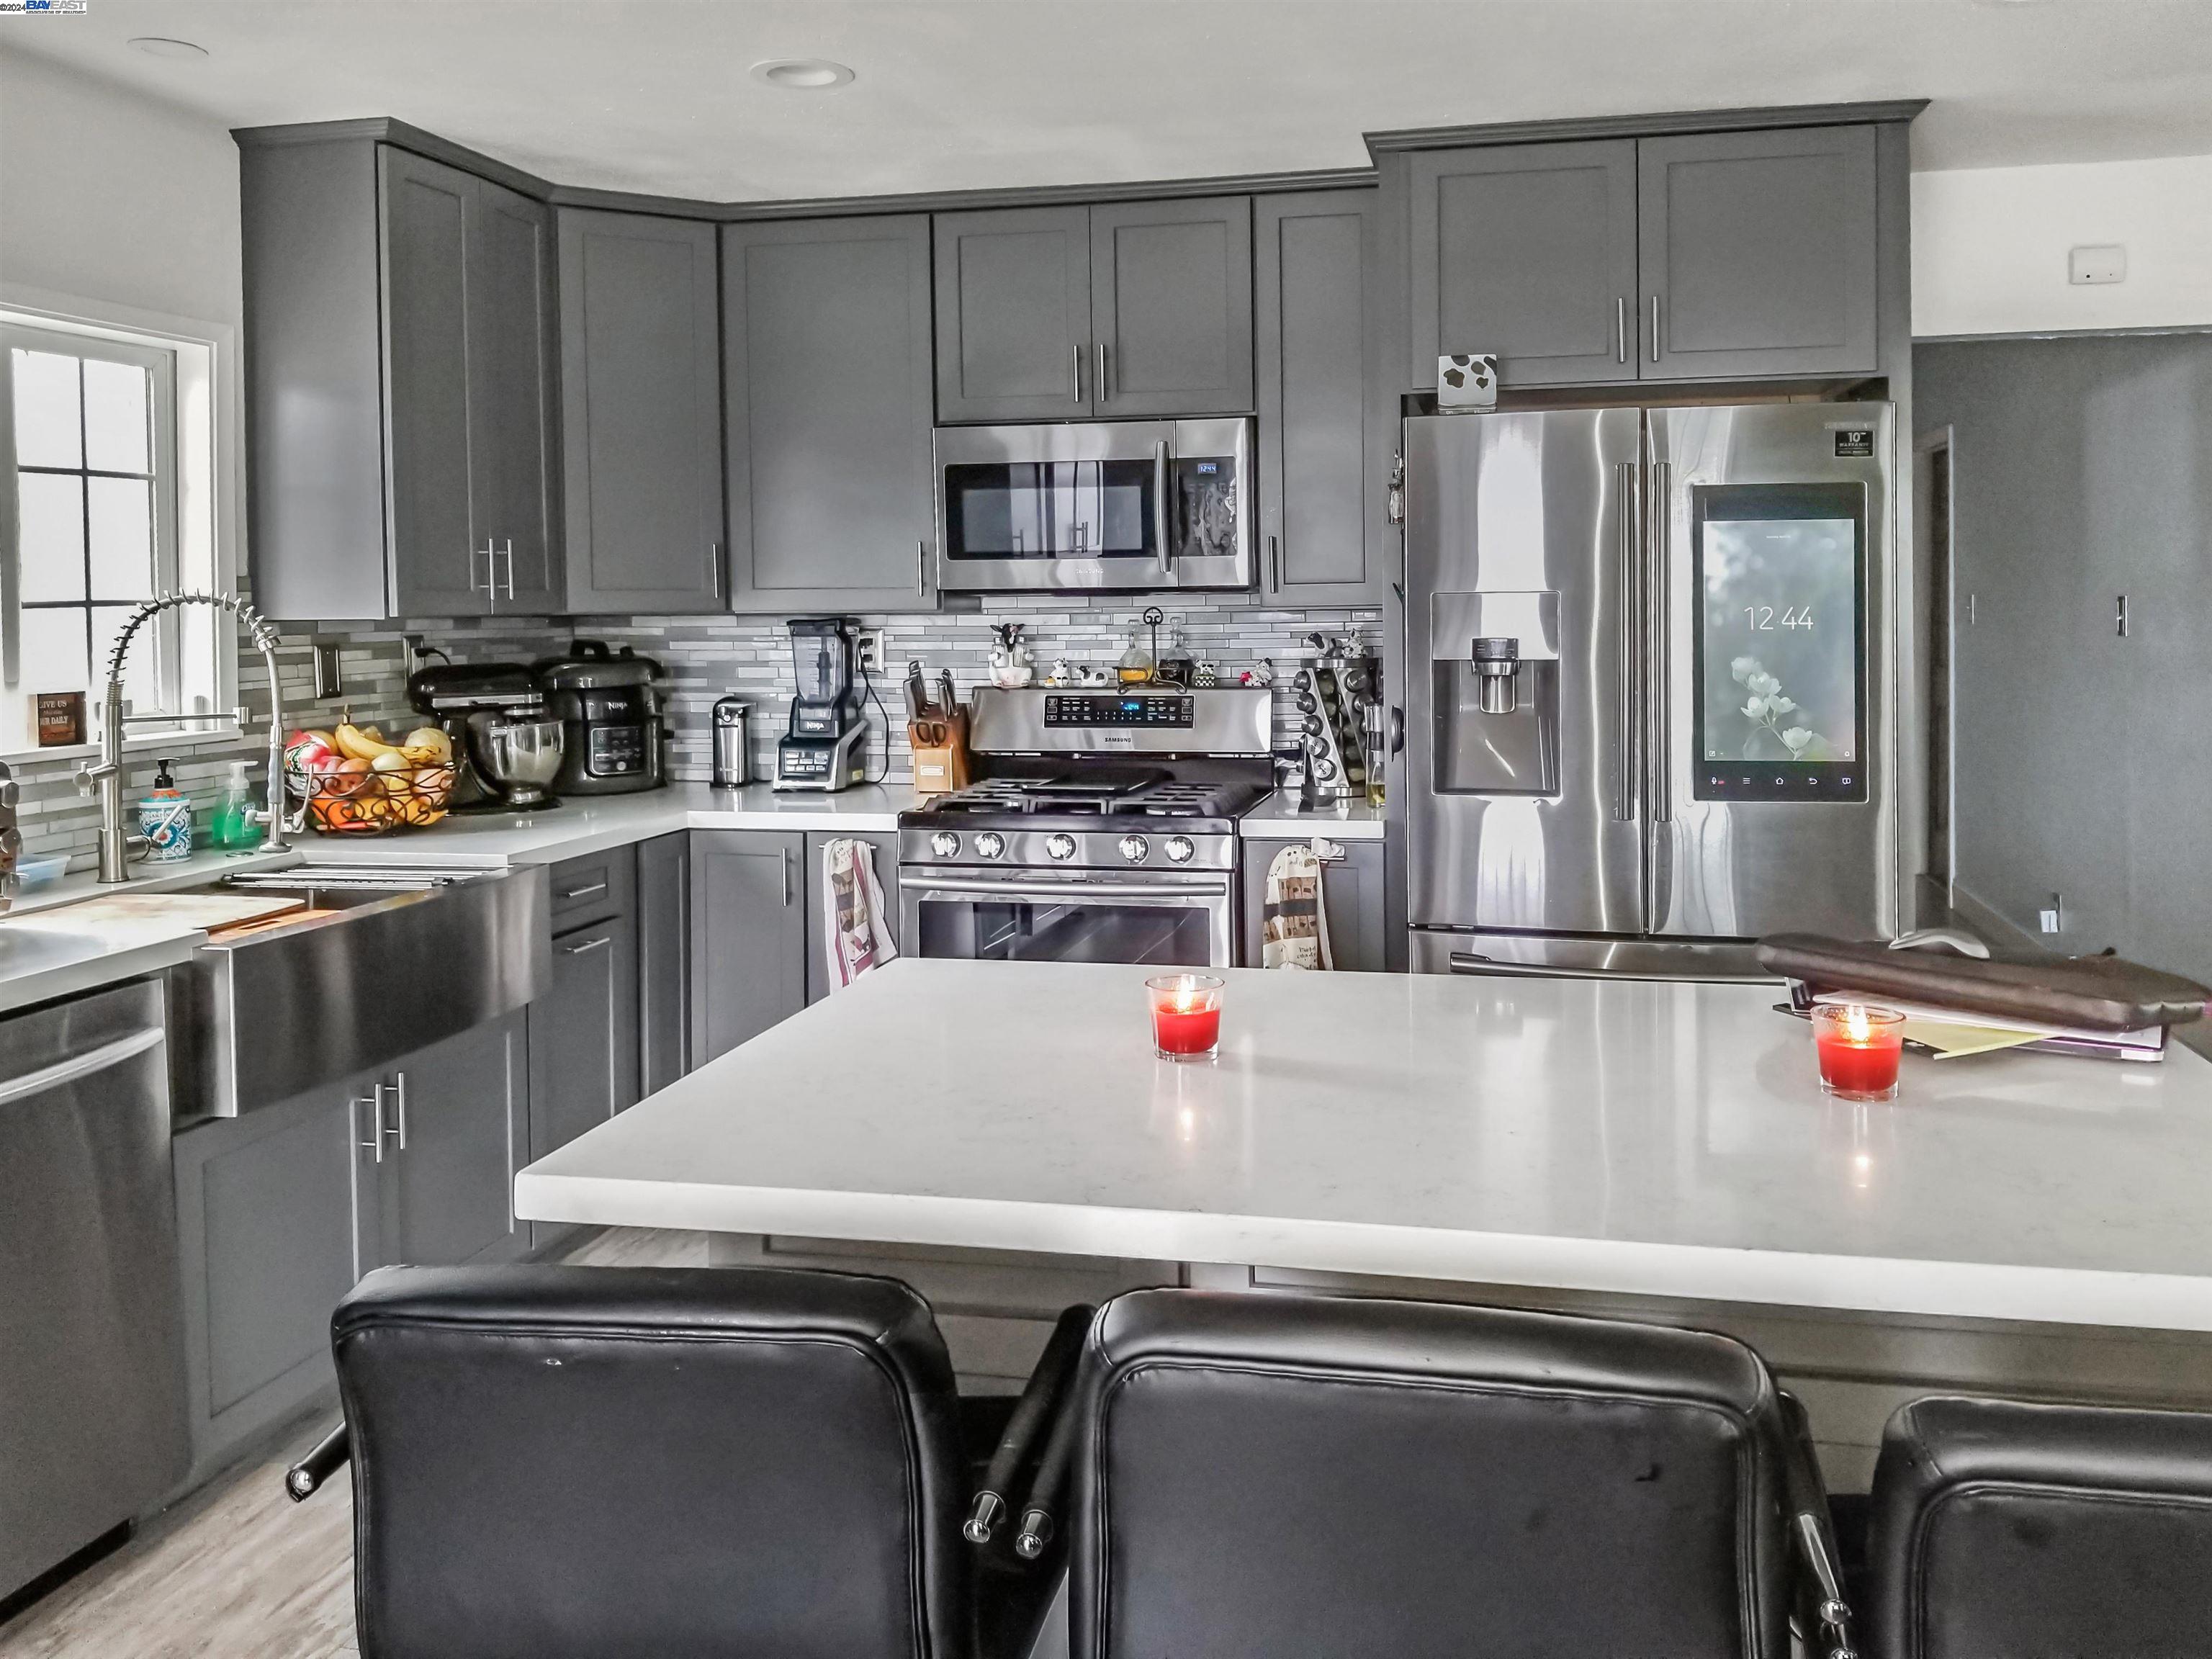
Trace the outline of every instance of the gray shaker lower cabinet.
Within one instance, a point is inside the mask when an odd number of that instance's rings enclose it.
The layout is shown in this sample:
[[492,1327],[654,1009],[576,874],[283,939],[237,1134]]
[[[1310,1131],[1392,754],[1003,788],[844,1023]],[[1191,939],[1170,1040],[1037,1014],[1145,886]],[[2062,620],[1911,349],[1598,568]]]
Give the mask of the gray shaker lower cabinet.
[[197,1485],[254,1437],[305,1407],[332,1382],[328,1323],[334,1304],[380,1257],[380,1169],[367,1143],[374,1134],[367,1078],[319,1089],[273,1108],[191,1127],[173,1141],[179,1265],[185,1311],[192,1464],[185,1485]]
[[806,1001],[805,837],[798,832],[735,830],[690,831],[691,1063],[696,1068],[803,1008]]
[[641,1094],[650,1096],[680,1078],[689,1068],[689,836],[678,831],[641,842],[636,849],[636,900],[641,1079]]
[[827,887],[823,851],[830,841],[842,837],[864,842],[873,849],[873,868],[884,900],[885,920],[895,945],[899,943],[896,832],[840,831],[809,833],[805,838],[805,969],[806,1001],[810,1005],[830,994],[831,988],[828,951]]
[[[1334,967],[1339,970],[1381,972],[1388,969],[1384,896],[1385,843],[1380,841],[1336,842],[1345,857],[1323,865],[1322,893]],[[1302,842],[1287,838],[1279,840],[1248,839],[1243,842],[1243,961],[1249,968],[1262,966],[1262,933],[1268,867],[1279,850]]]
[[[614,1115],[640,1098],[639,1001],[635,918],[627,910],[554,937],[550,988],[529,1010],[529,1158],[540,1158]],[[568,1231],[560,1224],[533,1224],[533,1246],[541,1249]]]
[[512,1213],[512,1176],[527,1160],[528,1079],[525,1016],[519,1010],[410,1055],[375,1080],[386,1085],[383,1109],[386,1152],[381,1168],[383,1259],[428,1266],[512,1260],[529,1250],[528,1226]]

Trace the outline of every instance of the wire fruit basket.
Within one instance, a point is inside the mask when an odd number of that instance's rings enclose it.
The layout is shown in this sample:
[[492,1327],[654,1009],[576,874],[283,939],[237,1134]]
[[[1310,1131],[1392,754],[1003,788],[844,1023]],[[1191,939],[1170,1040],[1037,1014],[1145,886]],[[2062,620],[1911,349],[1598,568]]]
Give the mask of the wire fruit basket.
[[307,823],[324,834],[355,836],[381,835],[435,824],[446,816],[455,780],[455,769],[451,763],[427,763],[385,769],[356,770],[287,769],[287,785],[291,796],[302,805]]

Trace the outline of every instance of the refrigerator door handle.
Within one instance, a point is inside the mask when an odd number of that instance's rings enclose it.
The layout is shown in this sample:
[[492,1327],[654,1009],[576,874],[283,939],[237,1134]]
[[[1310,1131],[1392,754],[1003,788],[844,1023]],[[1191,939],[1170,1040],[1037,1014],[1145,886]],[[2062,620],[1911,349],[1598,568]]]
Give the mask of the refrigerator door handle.
[[1647,799],[1652,823],[1671,823],[1671,799],[1668,766],[1671,731],[1671,699],[1669,547],[1671,520],[1671,463],[1657,459],[1650,465],[1651,485],[1647,507],[1647,537],[1650,559],[1644,599],[1650,631],[1647,654],[1651,719],[1647,757]]
[[1638,732],[1639,633],[1642,614],[1638,574],[1641,560],[1641,495],[1643,482],[1635,462],[1616,463],[1619,513],[1617,533],[1619,566],[1617,659],[1620,676],[1616,733],[1618,761],[1611,816],[1614,821],[1632,821],[1637,811],[1641,750]]

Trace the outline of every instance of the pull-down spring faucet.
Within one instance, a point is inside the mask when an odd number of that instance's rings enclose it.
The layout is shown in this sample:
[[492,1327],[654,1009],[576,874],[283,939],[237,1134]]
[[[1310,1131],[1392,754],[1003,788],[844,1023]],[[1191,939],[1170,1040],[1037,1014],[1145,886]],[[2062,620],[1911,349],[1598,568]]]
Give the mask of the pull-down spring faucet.
[[[140,605],[128,619],[110,653],[103,703],[100,762],[83,765],[76,775],[80,792],[89,795],[97,787],[100,800],[99,878],[104,884],[125,882],[131,839],[124,817],[123,750],[125,725],[185,721],[206,717],[180,714],[125,715],[122,691],[123,672],[129,646],[140,626],[162,611],[193,604],[215,606],[234,612],[265,660],[270,704],[265,805],[250,814],[252,822],[267,826],[261,850],[278,853],[288,849],[283,824],[283,723],[275,627],[238,596],[198,592],[161,593]],[[244,709],[237,711],[241,729],[246,723]]]

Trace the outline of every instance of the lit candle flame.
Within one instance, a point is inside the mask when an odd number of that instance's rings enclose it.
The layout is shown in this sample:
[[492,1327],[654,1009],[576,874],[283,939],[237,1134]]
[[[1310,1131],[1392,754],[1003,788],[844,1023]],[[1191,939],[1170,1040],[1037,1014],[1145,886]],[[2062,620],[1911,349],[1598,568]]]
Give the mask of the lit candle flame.
[[1872,1024],[1864,1007],[1857,1005],[1850,1005],[1845,1010],[1844,1023],[1847,1039],[1855,1044],[1865,1044],[1871,1037]]

